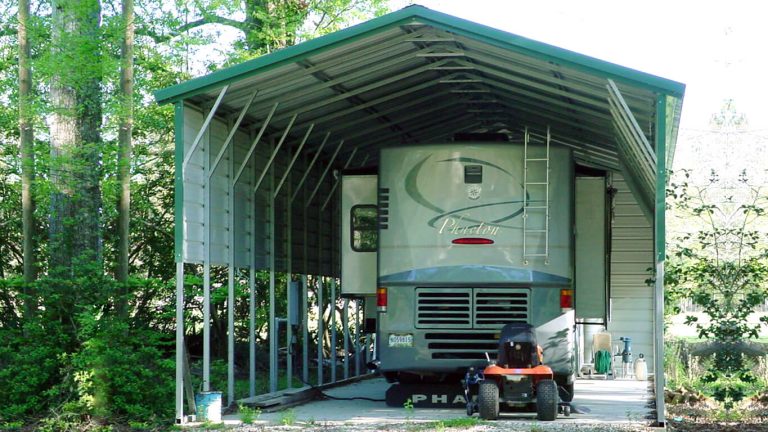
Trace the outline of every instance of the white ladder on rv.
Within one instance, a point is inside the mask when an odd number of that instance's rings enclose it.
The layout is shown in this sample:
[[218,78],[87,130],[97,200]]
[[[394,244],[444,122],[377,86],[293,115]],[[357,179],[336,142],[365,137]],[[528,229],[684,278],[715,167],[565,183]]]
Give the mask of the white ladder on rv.
[[523,194],[524,198],[523,213],[523,263],[528,264],[528,258],[543,257],[548,262],[549,248],[549,222],[550,218],[549,209],[550,156],[550,130],[548,126],[543,156],[539,150],[533,156],[530,146],[530,134],[526,126],[524,140],[524,167]]

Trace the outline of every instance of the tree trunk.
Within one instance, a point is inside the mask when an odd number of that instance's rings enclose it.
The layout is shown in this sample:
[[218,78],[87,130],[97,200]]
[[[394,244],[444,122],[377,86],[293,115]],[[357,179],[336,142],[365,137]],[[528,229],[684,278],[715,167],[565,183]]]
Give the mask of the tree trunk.
[[102,272],[100,219],[101,215],[100,183],[101,179],[101,87],[102,75],[100,25],[101,8],[98,0],[55,0],[52,6],[52,36],[54,56],[61,59],[51,81],[50,91],[52,111],[50,118],[51,148],[51,164],[50,175],[52,188],[49,242],[51,270],[58,277],[70,277],[78,274]]
[[18,20],[19,72],[18,84],[19,92],[19,122],[20,138],[22,198],[22,211],[23,263],[23,274],[25,285],[24,316],[29,319],[34,309],[34,296],[33,283],[36,278],[37,271],[35,251],[35,232],[34,211],[35,205],[32,193],[35,171],[33,116],[30,100],[31,85],[30,49],[27,28],[30,6],[28,0],[19,0]]
[[121,297],[118,301],[118,313],[122,316],[127,316],[127,283],[129,274],[130,256],[130,229],[129,225],[130,217],[131,192],[130,188],[131,174],[130,170],[131,164],[133,113],[133,66],[134,32],[134,9],[133,0],[123,0],[122,9],[124,25],[124,35],[121,48],[121,67],[120,86],[122,101],[122,108],[120,112],[118,168],[118,180],[120,184],[120,193],[118,205],[118,263],[117,280],[122,283]]

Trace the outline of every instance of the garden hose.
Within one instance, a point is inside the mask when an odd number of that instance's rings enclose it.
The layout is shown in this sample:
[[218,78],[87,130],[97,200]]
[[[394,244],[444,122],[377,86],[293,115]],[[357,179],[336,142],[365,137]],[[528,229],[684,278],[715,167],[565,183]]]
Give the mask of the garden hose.
[[595,355],[595,372],[599,374],[605,374],[609,372],[611,368],[611,364],[612,360],[610,352],[605,350],[599,350]]

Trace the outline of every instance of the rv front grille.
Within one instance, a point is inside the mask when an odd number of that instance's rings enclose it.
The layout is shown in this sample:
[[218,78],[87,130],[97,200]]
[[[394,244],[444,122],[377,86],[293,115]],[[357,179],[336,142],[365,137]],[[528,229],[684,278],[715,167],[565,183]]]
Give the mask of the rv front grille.
[[426,333],[425,337],[430,354],[432,359],[450,359],[473,360],[482,360],[486,359],[486,352],[490,357],[492,361],[496,358],[498,346],[498,334],[490,332],[483,332],[479,333]]
[[529,296],[530,290],[525,288],[479,288],[474,290],[474,328],[500,328],[504,325],[511,322],[528,322],[529,316]]
[[419,288],[417,293],[416,326],[422,328],[471,328],[471,303],[472,295],[471,289],[459,288]]

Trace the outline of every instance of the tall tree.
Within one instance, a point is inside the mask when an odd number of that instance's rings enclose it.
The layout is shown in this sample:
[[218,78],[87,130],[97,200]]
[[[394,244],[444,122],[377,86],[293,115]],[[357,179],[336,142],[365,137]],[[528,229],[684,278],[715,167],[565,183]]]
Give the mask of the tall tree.
[[[30,50],[28,29],[30,5],[28,0],[19,0],[18,17],[18,30],[17,34],[19,57],[18,87],[19,95],[18,101],[19,111],[19,137],[21,161],[22,203],[23,273],[26,291],[30,288],[36,277],[35,234],[34,209],[35,205],[32,193],[32,185],[34,181],[34,163],[35,159],[34,148],[33,116],[30,105],[31,83]],[[30,299],[32,293],[28,292],[25,301],[25,316],[29,317],[32,306]]]
[[[122,0],[122,17],[124,25],[121,47],[120,85],[121,103],[119,126],[118,177],[120,188],[118,207],[118,263],[117,280],[125,285],[128,281],[130,261],[130,219],[131,197],[131,163],[133,120],[133,88],[134,84],[133,75],[134,39],[134,9],[133,0]],[[123,298],[118,302],[121,315],[126,313],[126,306]]]
[[49,250],[50,254],[50,268],[72,274],[76,273],[74,264],[95,264],[96,268],[101,267],[101,202],[100,185],[102,173],[101,165],[102,79],[103,70],[100,33],[101,5],[99,0],[54,0],[52,6],[52,42],[54,58],[60,59],[51,79],[50,96],[52,113],[49,120],[51,147],[50,178],[52,182]]

